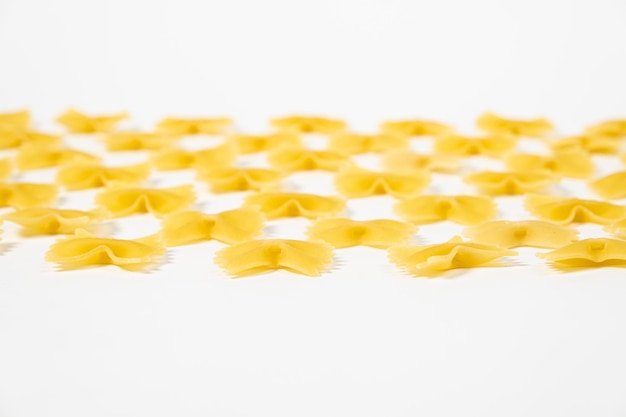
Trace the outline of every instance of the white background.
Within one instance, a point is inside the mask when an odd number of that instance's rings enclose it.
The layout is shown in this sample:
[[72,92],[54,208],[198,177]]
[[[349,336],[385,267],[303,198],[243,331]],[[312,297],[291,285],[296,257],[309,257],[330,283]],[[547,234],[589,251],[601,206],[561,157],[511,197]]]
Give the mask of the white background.
[[[316,280],[280,272],[243,280],[229,280],[210,261],[219,245],[212,242],[173,251],[172,260],[153,274],[121,274],[114,267],[59,273],[40,259],[51,240],[40,239],[4,250],[0,264],[0,416],[349,416],[626,416],[626,275],[617,269],[557,275],[538,263],[503,269],[489,268],[440,279],[412,279],[387,264],[384,252],[360,248],[344,251],[335,270]],[[147,128],[164,115],[230,115],[247,131],[265,131],[267,117],[296,113],[317,113],[346,118],[357,129],[372,130],[382,119],[408,117],[437,118],[469,131],[476,116],[487,109],[515,117],[549,116],[563,133],[572,133],[595,121],[626,116],[626,3],[622,1],[373,1],[369,0],[299,1],[88,1],[0,0],[0,111],[29,107],[42,127],[70,105],[91,112],[129,110],[137,127]],[[14,236],[5,229],[4,242]]]

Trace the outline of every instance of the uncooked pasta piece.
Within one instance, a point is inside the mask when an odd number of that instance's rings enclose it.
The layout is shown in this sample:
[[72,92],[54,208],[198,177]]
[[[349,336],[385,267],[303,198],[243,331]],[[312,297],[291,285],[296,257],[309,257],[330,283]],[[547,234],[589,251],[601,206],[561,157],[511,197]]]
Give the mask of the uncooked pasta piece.
[[166,246],[178,246],[212,239],[229,244],[241,243],[257,237],[262,231],[264,226],[264,217],[258,210],[251,208],[241,208],[214,214],[208,214],[196,211],[188,211],[172,214],[163,220],[161,233]]
[[435,136],[445,134],[450,134],[454,132],[454,128],[439,122],[415,119],[410,119],[406,120],[402,120],[386,121],[380,124],[380,132],[398,134],[409,136]]
[[48,206],[56,201],[58,192],[58,187],[53,184],[27,183],[26,182],[18,183],[9,183],[5,182],[0,184],[0,207],[4,207],[9,206],[18,209],[23,209],[41,206]]
[[296,133],[281,132],[263,135],[248,135],[240,134],[231,136],[227,139],[234,144],[238,153],[242,154],[246,154],[271,150],[283,147],[300,147],[302,144],[301,139]]
[[128,113],[120,113],[108,115],[92,116],[82,113],[73,109],[70,109],[56,119],[58,123],[64,125],[69,132],[78,134],[85,133],[104,133],[112,131],[118,123],[128,117]]
[[228,143],[217,147],[196,151],[194,154],[193,168],[202,171],[229,166],[235,161],[236,155],[235,147],[232,144]]
[[431,154],[419,154],[402,150],[395,150],[385,153],[381,158],[381,167],[386,170],[390,171],[394,170],[398,172],[405,171],[423,171],[423,170],[435,172],[450,173],[460,170],[460,159],[457,155],[435,153]]
[[580,136],[576,136],[563,138],[548,142],[550,147],[555,151],[574,150],[581,150],[591,153],[614,154],[618,152],[620,145],[620,141],[615,140],[614,138],[595,135],[584,135]]
[[0,126],[12,127],[21,130],[27,130],[29,126],[30,122],[30,112],[27,110],[23,110],[19,111],[6,113],[0,113]]
[[96,203],[105,208],[115,217],[122,217],[135,214],[150,213],[158,216],[162,216],[179,211],[185,210],[195,202],[195,195],[192,185],[186,185],[159,189],[155,188],[138,188],[130,187],[126,188],[118,184],[107,189],[96,196]]
[[268,189],[279,184],[282,178],[282,174],[274,170],[262,168],[244,168],[229,167],[225,168],[219,168],[199,173],[198,177],[200,180],[207,181],[211,186],[211,191],[215,193],[220,193],[236,191]]
[[101,187],[113,182],[118,182],[132,184],[141,182],[147,179],[150,173],[150,166],[145,163],[127,166],[110,167],[95,163],[77,163],[61,166],[58,171],[56,178],[57,182],[68,190],[80,190]]
[[290,116],[288,117],[276,118],[271,120],[270,122],[273,127],[280,131],[287,132],[313,133],[328,134],[343,131],[347,128],[347,124],[341,120],[323,117],[309,116]]
[[150,163],[158,170],[178,170],[191,168],[196,160],[194,151],[191,151],[173,147],[171,148],[167,148],[154,152],[150,157]]
[[225,117],[218,117],[216,118],[166,118],[160,121],[156,127],[157,131],[178,135],[209,134],[209,135],[222,134],[232,127],[233,123],[232,119]]
[[319,219],[309,228],[307,232],[310,239],[326,241],[336,248],[342,248],[361,245],[379,248],[386,248],[390,246],[405,243],[417,229],[415,226],[402,222],[394,220],[381,219],[362,221],[358,221],[345,218],[329,218],[327,219]]
[[39,146],[32,144],[22,146],[15,157],[15,161],[18,169],[22,171],[53,167],[63,164],[70,163],[92,163],[99,162],[101,158],[96,155],[68,148],[55,146],[49,147]]
[[537,137],[544,137],[553,131],[554,128],[551,122],[544,118],[530,119],[524,120],[503,118],[492,113],[485,113],[477,119],[476,124],[478,128],[486,132],[494,134],[510,134],[518,136]]
[[610,120],[593,125],[587,128],[585,132],[590,135],[614,138],[622,138],[626,137],[626,119],[618,119],[614,120]]
[[515,221],[502,221],[492,221],[467,228],[463,231],[463,235],[473,241],[486,244],[496,245],[507,248],[513,248],[522,246],[526,246],[542,248],[556,248],[570,243],[577,240],[578,231],[561,225],[548,222],[535,220]]
[[249,207],[258,206],[268,219],[274,219],[284,217],[296,217],[300,216],[308,218],[314,218],[338,215],[345,209],[345,201],[339,198],[335,197],[322,196],[314,194],[281,192],[264,192],[247,197],[244,203],[244,207]]
[[237,277],[281,269],[309,276],[319,276],[332,261],[333,255],[333,248],[325,242],[313,242],[297,240],[279,239],[267,239],[265,240],[254,240],[225,248],[219,251],[215,257],[215,262],[226,270],[228,274]]
[[602,267],[607,266],[626,267],[626,241],[612,238],[589,238],[572,243],[546,253],[538,253],[537,256],[552,262],[558,266],[569,267]]
[[403,173],[385,172],[379,172],[371,171],[356,167],[349,167],[336,175],[335,180],[335,187],[344,197],[353,198],[371,196],[375,195],[388,194],[398,198],[408,198],[420,194],[430,181],[430,176],[427,172],[419,171]]
[[607,225],[619,221],[626,216],[626,207],[601,201],[539,195],[527,195],[524,205],[526,209],[533,215],[539,218],[561,224],[578,223],[584,223],[588,222]]
[[471,242],[464,242],[461,237],[457,236],[444,243],[422,246],[394,246],[388,249],[390,261],[412,274],[419,276],[431,276],[437,273],[456,268],[469,268],[487,265],[496,259],[506,256],[516,256],[517,252],[497,246]]
[[569,149],[571,150],[556,151],[552,156],[545,156],[534,154],[528,154],[522,153],[509,155],[505,160],[506,167],[511,170],[523,171],[524,170],[529,171],[546,170],[565,177],[578,178],[587,178],[594,174],[595,167],[587,152],[579,149]]
[[170,146],[181,137],[178,135],[163,133],[127,132],[117,132],[108,134],[104,139],[106,146],[109,151],[122,151],[145,150],[158,150]]
[[406,149],[409,145],[409,136],[397,133],[360,134],[344,132],[335,134],[330,137],[329,148],[349,154],[372,153],[377,153],[395,149]]
[[589,187],[597,194],[606,199],[617,199],[626,198],[626,171],[619,171],[597,179],[589,183]]
[[626,217],[624,217],[624,218],[620,220],[605,226],[605,230],[618,236],[622,238],[626,238]]
[[165,253],[165,249],[159,241],[158,236],[154,235],[138,239],[129,240],[98,237],[82,229],[77,229],[75,234],[59,240],[51,245],[45,256],[46,261],[60,264],[63,269],[72,269],[98,265],[113,265],[132,270],[145,268],[151,263],[155,261]]
[[6,214],[1,218],[20,225],[30,232],[41,234],[65,234],[74,233],[76,229],[83,228],[106,218],[106,213],[102,210],[87,211],[64,209],[37,207],[19,210]]
[[475,186],[482,192],[493,195],[509,195],[522,194],[541,190],[552,184],[558,182],[559,178],[550,172],[544,171],[508,171],[504,172],[490,171],[482,171],[467,175],[464,179],[464,181]]
[[403,219],[415,224],[425,224],[447,220],[457,223],[469,225],[476,224],[489,220],[496,215],[497,209],[496,205],[491,198],[483,196],[459,195],[454,196],[440,195],[424,195],[398,202],[394,207],[395,212]]
[[436,152],[445,153],[468,156],[475,155],[481,155],[498,158],[515,148],[517,143],[514,137],[500,134],[499,136],[479,137],[470,137],[455,135],[445,135],[436,137],[434,144],[434,149]]
[[61,140],[60,136],[22,130],[14,127],[7,127],[0,125],[0,149],[5,149],[18,148],[25,145],[50,146],[54,146],[60,144]]
[[12,160],[9,158],[2,158],[4,159],[0,159],[0,180],[3,180],[7,178],[12,174],[13,168]]
[[309,170],[319,170],[336,171],[349,162],[349,157],[343,153],[331,150],[316,150],[290,147],[276,150],[268,154],[267,161],[275,169],[282,171],[289,172]]

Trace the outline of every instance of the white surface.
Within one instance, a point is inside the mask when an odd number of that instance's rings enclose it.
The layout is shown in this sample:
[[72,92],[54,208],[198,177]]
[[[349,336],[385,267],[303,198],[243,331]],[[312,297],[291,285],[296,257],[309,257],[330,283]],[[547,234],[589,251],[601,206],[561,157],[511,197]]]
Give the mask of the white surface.
[[[626,273],[614,268],[558,275],[524,249],[516,267],[470,270],[433,280],[408,278],[389,264],[383,251],[361,248],[338,251],[335,269],[317,280],[281,272],[240,280],[227,279],[210,260],[221,245],[213,242],[172,249],[167,262],[150,274],[128,274],[110,267],[59,273],[41,257],[54,237],[19,241],[16,227],[6,224],[0,262],[0,416],[321,416],[369,415],[410,416],[622,416],[626,414],[626,338],[624,334]],[[233,115],[245,131],[265,131],[267,117],[302,112],[345,117],[358,129],[371,130],[383,119],[415,116],[443,120],[469,131],[476,115],[487,109],[518,117],[546,115],[555,121],[562,132],[574,132],[594,121],[626,115],[625,3],[617,1],[441,1],[223,1],[195,2],[3,0],[0,4],[0,111],[30,106],[42,127],[69,105],[93,112],[130,110],[138,127],[147,128],[164,114]],[[158,225],[148,217],[126,221],[115,234],[145,233]],[[274,237],[299,236],[306,222],[278,221],[269,230]],[[430,237],[457,231],[457,226],[444,224],[421,228]],[[350,202],[354,217],[372,215],[370,201]],[[207,201],[206,211],[224,210],[236,197]],[[504,204],[510,216],[523,215],[515,198]],[[321,193],[330,183],[307,181]],[[592,226],[583,229],[588,236],[603,233]],[[66,204],[90,201],[88,193]]]

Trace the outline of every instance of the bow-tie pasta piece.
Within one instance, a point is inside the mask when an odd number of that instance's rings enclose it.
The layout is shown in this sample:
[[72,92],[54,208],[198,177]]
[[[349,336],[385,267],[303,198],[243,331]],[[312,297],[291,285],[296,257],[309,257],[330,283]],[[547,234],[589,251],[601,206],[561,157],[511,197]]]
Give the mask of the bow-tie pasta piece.
[[606,225],[619,221],[626,216],[626,207],[601,201],[572,198],[556,197],[540,195],[530,195],[526,197],[524,206],[532,215],[545,220],[561,224],[578,223],[584,223],[588,222]]
[[617,139],[626,137],[626,119],[618,119],[616,120],[611,120],[599,123],[591,126],[586,129],[585,133],[595,136],[599,136],[613,138],[617,138]]
[[0,159],[0,180],[3,180],[7,178],[12,174],[13,170],[13,164],[11,159],[9,158],[2,158],[4,159]]
[[199,173],[198,179],[208,182],[211,186],[211,191],[215,193],[220,193],[237,191],[254,190],[258,191],[264,189],[275,187],[279,184],[282,178],[282,174],[277,171],[263,168],[236,168],[220,168]]
[[272,126],[279,131],[284,132],[313,133],[328,134],[343,131],[347,128],[347,124],[344,121],[330,118],[309,116],[288,116],[290,117],[275,118],[270,121],[271,126]]
[[436,137],[434,143],[434,149],[436,152],[445,153],[468,156],[475,155],[481,155],[498,158],[515,148],[517,142],[513,137],[504,135],[488,137],[468,137],[456,135],[446,135]]
[[554,263],[558,266],[567,267],[594,267],[613,266],[626,267],[626,241],[617,239],[607,238],[589,238],[566,245],[548,253],[538,253],[537,256]]
[[626,171],[619,171],[621,172],[616,172],[595,180],[589,183],[589,187],[597,194],[606,199],[620,199],[626,197]]
[[199,171],[203,171],[230,166],[236,160],[236,150],[232,143],[228,143],[217,147],[196,151],[194,154],[194,160],[192,166]]
[[45,256],[46,261],[60,264],[62,268],[72,269],[98,265],[114,265],[131,270],[144,268],[165,254],[165,249],[159,241],[156,235],[134,240],[129,240],[97,237],[81,229],[77,229],[75,234],[59,240],[51,245]]
[[398,198],[408,198],[420,194],[430,181],[430,175],[426,172],[395,173],[391,172],[379,172],[371,171],[355,167],[349,167],[336,175],[335,180],[335,188],[344,196],[350,198],[366,197],[376,195],[388,194]]
[[104,139],[106,146],[109,151],[123,151],[146,150],[156,150],[172,146],[176,141],[180,139],[179,135],[160,133],[128,132],[117,132],[108,134]]
[[18,209],[23,209],[41,206],[48,206],[56,201],[58,193],[58,187],[53,184],[27,183],[6,183],[0,183],[0,207],[4,207],[9,206]]
[[548,142],[549,146],[555,151],[579,150],[590,153],[609,154],[614,154],[618,152],[620,147],[620,141],[618,141],[613,138],[594,135],[585,135],[562,138]]
[[191,168],[196,160],[194,151],[191,151],[173,147],[171,148],[165,148],[155,152],[150,156],[149,160],[151,164],[155,169],[164,171],[171,170],[179,170]]
[[343,153],[331,150],[316,150],[301,148],[286,148],[282,149],[278,149],[268,154],[267,159],[270,166],[277,170],[288,172],[311,170],[319,170],[336,171],[349,162],[349,157]]
[[492,113],[485,113],[477,119],[476,124],[479,129],[492,134],[509,134],[517,136],[537,137],[541,138],[546,136],[554,130],[554,128],[551,122],[543,118],[524,120],[503,118]]
[[172,214],[163,221],[161,234],[167,246],[178,246],[213,239],[228,244],[241,243],[252,239],[261,234],[264,226],[264,217],[258,210],[250,208],[242,208],[214,214],[208,214],[196,211],[188,211]]
[[213,135],[225,133],[228,130],[233,126],[233,120],[226,117],[220,117],[216,118],[166,118],[159,122],[156,127],[156,131],[176,135],[185,135],[204,134]]
[[364,221],[358,221],[345,218],[318,219],[307,231],[309,238],[313,240],[322,240],[327,242],[336,248],[342,248],[362,245],[377,248],[386,248],[390,246],[405,243],[417,229],[415,226],[402,222],[394,220],[381,219]]
[[454,132],[454,128],[451,127],[442,123],[432,121],[413,119],[408,120],[386,121],[380,124],[380,132],[387,133],[398,134],[408,136],[435,136],[445,134],[450,134]]
[[246,154],[259,152],[277,149],[283,147],[300,147],[302,144],[301,138],[295,133],[279,132],[277,133],[262,135],[242,135],[242,134],[230,136],[228,140],[233,143],[237,152],[241,154]]
[[4,215],[3,219],[20,225],[29,232],[40,234],[65,234],[74,233],[77,229],[86,227],[102,220],[106,218],[106,214],[102,211],[97,210],[93,211],[87,211],[64,209],[37,207],[23,209]]
[[482,171],[470,174],[464,177],[464,181],[477,187],[481,192],[493,195],[511,195],[522,194],[541,190],[550,185],[558,182],[559,178],[553,174],[545,171],[510,171],[506,172],[486,171]]
[[15,159],[17,167],[20,171],[39,169],[53,167],[68,163],[93,163],[101,161],[99,156],[72,149],[60,147],[44,147],[33,145],[24,145],[18,152]]
[[424,195],[398,202],[394,207],[395,212],[403,219],[414,224],[425,224],[447,220],[457,223],[469,225],[481,223],[495,217],[497,210],[496,205],[492,199],[488,197],[482,196],[460,195],[456,196],[436,195]]
[[506,256],[516,256],[517,252],[497,246],[463,241],[461,237],[456,236],[447,242],[438,244],[419,246],[394,246],[388,249],[390,261],[410,273],[417,276],[428,276],[451,269],[484,266],[499,258]]
[[565,177],[578,178],[587,178],[594,174],[595,167],[590,157],[585,151],[573,149],[572,150],[556,151],[554,155],[550,156],[545,156],[534,154],[512,154],[507,157],[505,161],[507,168],[511,170],[524,171],[535,171],[546,170]]
[[115,217],[122,217],[137,214],[151,213],[158,217],[179,211],[185,210],[195,202],[195,194],[192,185],[179,186],[159,189],[153,188],[126,188],[119,186],[113,186],[107,189],[96,196],[96,203],[106,209]]
[[280,269],[309,276],[319,276],[328,265],[332,262],[333,254],[332,246],[324,242],[316,242],[282,239],[267,239],[265,240],[255,240],[239,244],[222,249],[215,255],[215,262],[226,270],[228,274],[236,277]]
[[112,131],[117,124],[128,117],[128,113],[121,113],[109,115],[93,116],[87,115],[73,109],[70,109],[57,118],[57,122],[63,125],[69,132],[78,134],[85,133],[106,133]]
[[409,145],[409,136],[401,134],[395,133],[363,134],[351,133],[338,133],[331,136],[329,142],[329,148],[341,152],[349,154],[374,153],[382,152],[394,149],[406,149]]
[[340,214],[345,208],[345,201],[336,197],[330,197],[313,194],[301,193],[273,192],[266,192],[246,197],[244,203],[244,207],[252,207],[257,206],[265,215],[267,219],[273,219],[285,217],[304,217],[314,219],[320,217],[332,216]]
[[435,154],[419,154],[402,150],[396,150],[385,153],[381,158],[381,167],[386,170],[399,172],[408,171],[426,171],[446,173],[451,173],[460,170],[460,158],[456,155],[433,153]]
[[80,190],[101,187],[113,182],[127,183],[132,184],[141,182],[147,179],[150,173],[150,166],[144,163],[130,166],[110,167],[103,166],[99,164],[79,163],[65,165],[59,168],[56,179],[58,184],[63,186],[68,190]]
[[10,149],[28,145],[47,146],[54,146],[60,144],[61,140],[60,136],[22,130],[12,127],[5,127],[0,124],[0,149]]
[[605,230],[618,236],[622,238],[626,238],[626,217],[618,221],[605,226]]
[[577,240],[578,231],[556,224],[542,221],[530,220],[525,221],[494,221],[485,223],[467,228],[463,231],[463,235],[471,240],[479,243],[495,245],[501,246],[507,248],[513,248],[522,246],[526,246],[542,248],[557,248],[565,245]]
[[16,128],[20,130],[27,130],[29,126],[30,122],[30,112],[27,110],[20,111],[7,113],[0,113],[0,126],[4,126],[9,127]]

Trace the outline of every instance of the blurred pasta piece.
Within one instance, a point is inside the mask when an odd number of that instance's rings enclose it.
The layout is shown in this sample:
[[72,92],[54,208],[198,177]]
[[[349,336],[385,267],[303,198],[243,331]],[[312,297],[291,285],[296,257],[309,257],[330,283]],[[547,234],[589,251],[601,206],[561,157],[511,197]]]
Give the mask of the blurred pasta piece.
[[574,229],[548,222],[535,220],[513,221],[503,221],[493,221],[484,223],[467,228],[463,231],[463,235],[471,240],[479,243],[495,245],[507,248],[514,248],[522,246],[526,246],[542,248],[556,248],[570,243],[577,240],[578,232]]
[[409,119],[403,120],[384,121],[380,126],[380,132],[385,133],[398,134],[408,136],[434,136],[446,134],[450,134],[454,132],[454,128],[445,124],[439,122],[416,119]]
[[48,206],[56,201],[58,194],[58,187],[53,184],[48,184],[24,182],[14,183],[2,182],[0,185],[0,207],[4,207],[9,206],[18,209],[23,209],[41,206]]
[[351,166],[338,173],[335,178],[335,188],[344,196],[350,198],[366,197],[368,196],[388,194],[398,198],[407,198],[415,196],[419,194],[426,188],[430,181],[430,174],[424,171],[419,171],[403,173],[370,171],[359,167]]
[[300,147],[302,144],[301,138],[298,134],[286,132],[279,132],[263,135],[253,135],[239,134],[233,135],[228,138],[228,141],[233,143],[237,152],[241,154],[246,154],[274,150],[283,147]]
[[381,156],[381,167],[388,171],[404,172],[405,171],[426,171],[446,173],[451,173],[459,170],[461,165],[459,156],[455,155],[438,153],[428,154],[420,154],[404,150],[394,150],[386,153]]
[[13,163],[11,158],[3,158],[1,159],[0,160],[0,181],[6,179],[11,176],[11,175],[13,171]]
[[531,194],[526,197],[524,204],[525,208],[534,216],[546,220],[561,224],[578,223],[594,223],[606,225],[617,222],[626,216],[626,207],[602,201],[540,195]]
[[119,122],[128,118],[128,113],[120,113],[108,115],[102,115],[94,116],[88,115],[73,109],[69,109],[55,120],[67,129],[71,133],[81,134],[92,133],[106,133],[112,131]]
[[3,113],[0,113],[0,127],[15,128],[19,130],[26,130],[29,128],[31,116],[30,111],[26,110],[21,110],[19,111]]
[[329,218],[317,220],[307,231],[309,238],[313,240],[322,240],[327,242],[336,248],[343,248],[361,245],[377,248],[386,248],[390,246],[405,243],[417,229],[415,226],[395,220],[382,219],[359,221],[346,218]]
[[622,219],[612,223],[605,226],[605,230],[617,236],[622,238],[626,238],[626,216]]
[[113,182],[117,182],[131,184],[139,183],[147,179],[150,174],[150,165],[146,163],[132,165],[112,167],[104,166],[97,163],[75,163],[61,166],[57,173],[56,179],[58,184],[63,186],[68,190],[81,190],[91,188],[103,187]]
[[586,134],[593,136],[597,136],[613,138],[617,138],[617,139],[626,137],[626,119],[617,119],[613,120],[609,120],[604,122],[598,123],[588,127],[585,131]]
[[620,171],[605,176],[592,181],[587,185],[597,194],[606,199],[617,199],[626,198],[626,171]]
[[101,159],[97,155],[69,148],[57,146],[41,146],[30,144],[21,147],[16,155],[15,160],[17,167],[20,171],[48,168],[70,163],[98,163]]
[[158,217],[187,209],[195,202],[195,195],[192,185],[187,185],[164,188],[146,188],[126,187],[119,185],[109,186],[109,187],[96,196],[96,203],[100,206],[106,209],[115,217],[121,217],[138,214],[150,213]]
[[340,214],[345,208],[345,200],[335,197],[322,196],[314,194],[302,193],[276,192],[265,192],[248,196],[244,202],[244,207],[252,207],[257,206],[265,215],[269,219],[273,219],[285,217],[304,217],[314,219],[320,217],[334,216]]
[[54,146],[61,143],[61,137],[57,135],[53,135],[19,129],[11,126],[7,127],[0,124],[0,149],[6,149],[17,148],[28,145],[45,146]]
[[425,224],[447,220],[457,223],[469,225],[481,223],[491,219],[497,214],[497,207],[492,198],[483,196],[459,195],[454,196],[442,195],[424,195],[401,201],[395,204],[394,210],[399,217],[414,224]]
[[574,136],[548,141],[549,146],[556,151],[576,150],[583,151],[590,153],[610,154],[614,154],[618,152],[620,148],[620,141],[613,139],[615,138],[593,135],[583,135],[579,136]]
[[562,267],[604,267],[608,266],[621,267],[626,267],[626,241],[618,239],[608,238],[590,238],[571,243],[546,253],[538,253],[537,256]]
[[275,118],[270,121],[271,126],[279,131],[284,132],[309,133],[329,134],[344,131],[347,127],[347,123],[341,120],[323,117],[311,116],[300,116],[296,115],[287,117]]
[[479,117],[476,122],[478,128],[488,133],[495,134],[508,134],[517,136],[536,137],[541,138],[547,136],[555,129],[551,122],[544,118],[530,119],[511,119],[502,117],[488,112]]
[[172,146],[176,141],[180,139],[179,135],[164,133],[127,132],[117,132],[109,134],[104,137],[104,141],[108,150],[111,151],[124,151],[147,150],[156,150]]
[[511,170],[518,171],[538,171],[545,170],[561,176],[575,178],[587,178],[593,175],[595,168],[593,162],[587,152],[579,149],[571,149],[569,150],[556,151],[552,156],[546,156],[534,154],[519,153],[508,155],[505,160],[506,167]]
[[543,189],[550,185],[558,182],[560,178],[547,171],[525,171],[506,171],[502,172],[494,171],[483,171],[470,174],[464,177],[464,181],[478,188],[481,192],[492,195],[512,195],[521,194],[538,191]]
[[436,137],[434,143],[434,148],[435,152],[453,154],[467,156],[480,155],[498,158],[515,148],[517,143],[514,137],[500,134],[499,136],[477,137],[470,137],[455,135],[445,135]]
[[406,135],[395,133],[361,134],[345,132],[331,135],[329,142],[329,148],[341,152],[349,154],[374,153],[379,153],[394,149],[406,149],[409,145],[409,137]]
[[106,212],[102,210],[83,211],[79,210],[38,207],[19,210],[6,214],[2,218],[6,220],[21,225],[28,233],[43,234],[65,234],[74,233],[77,229],[86,227],[107,218]]
[[316,150],[301,148],[290,147],[275,150],[267,155],[267,159],[270,166],[277,170],[288,172],[311,170],[316,170],[337,171],[343,166],[347,164],[350,160],[349,156],[341,152],[330,150]]
[[205,118],[176,118],[170,117],[162,119],[157,125],[156,128],[157,131],[175,135],[187,135],[204,134],[213,135],[225,133],[232,127],[234,123],[232,119],[227,117]]
[[258,191],[264,189],[275,187],[279,184],[283,176],[280,172],[274,170],[262,168],[247,168],[227,167],[225,168],[219,168],[202,172],[198,174],[198,179],[208,182],[211,187],[211,191],[215,193],[221,193],[237,191],[254,190]]

